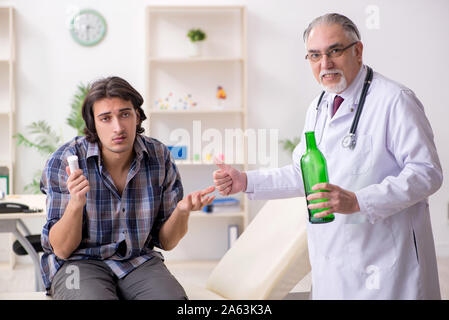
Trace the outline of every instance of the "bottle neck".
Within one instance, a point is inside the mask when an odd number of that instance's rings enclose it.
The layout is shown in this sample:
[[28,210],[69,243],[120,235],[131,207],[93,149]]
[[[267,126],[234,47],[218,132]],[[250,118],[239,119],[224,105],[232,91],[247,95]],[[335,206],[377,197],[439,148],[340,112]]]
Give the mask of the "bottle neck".
[[317,149],[315,136],[314,131],[310,131],[305,133],[306,141],[306,146],[308,150],[313,149]]

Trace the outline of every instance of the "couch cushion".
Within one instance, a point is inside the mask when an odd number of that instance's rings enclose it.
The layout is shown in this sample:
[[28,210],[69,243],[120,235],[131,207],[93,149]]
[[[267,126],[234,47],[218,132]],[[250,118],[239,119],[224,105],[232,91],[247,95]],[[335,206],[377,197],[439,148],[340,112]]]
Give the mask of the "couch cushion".
[[307,242],[307,231],[308,215],[305,198],[298,198],[269,200],[263,207],[234,244],[227,252],[213,271],[207,281],[206,288],[228,299],[283,299],[298,282],[310,272]]
[[190,301],[191,300],[225,300],[225,298],[209,290],[208,290],[203,286],[198,285],[191,282],[183,281],[179,281],[182,286],[184,289]]

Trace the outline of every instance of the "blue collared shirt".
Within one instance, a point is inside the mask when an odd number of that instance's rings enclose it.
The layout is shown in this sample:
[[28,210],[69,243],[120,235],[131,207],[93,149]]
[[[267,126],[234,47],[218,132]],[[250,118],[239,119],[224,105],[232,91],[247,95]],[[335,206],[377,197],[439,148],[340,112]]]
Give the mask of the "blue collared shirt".
[[49,290],[53,277],[65,261],[55,255],[49,241],[49,230],[63,215],[70,199],[70,195],[66,183],[68,176],[65,169],[67,165],[67,156],[77,155],[80,169],[89,181],[90,190],[87,194],[87,202],[83,210],[82,239],[80,244],[67,260],[95,259],[104,261],[118,278],[122,278],[155,255],[162,256],[160,252],[153,250],[154,246],[161,248],[158,235],[161,227],[169,217],[183,196],[183,189],[179,173],[166,146],[155,139],[137,135],[134,145],[135,156],[128,173],[125,187],[120,195],[110,175],[104,166],[98,144],[89,142],[83,137],[77,137],[60,147],[47,161],[41,178],[41,191],[47,195],[47,221],[43,228],[41,240],[44,253],[41,260],[41,270],[45,287]]

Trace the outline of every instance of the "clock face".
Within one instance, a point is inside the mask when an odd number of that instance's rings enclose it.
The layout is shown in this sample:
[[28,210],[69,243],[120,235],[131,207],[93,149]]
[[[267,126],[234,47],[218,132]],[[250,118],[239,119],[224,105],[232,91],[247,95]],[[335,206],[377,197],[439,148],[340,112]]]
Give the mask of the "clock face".
[[104,19],[97,11],[91,10],[83,10],[74,15],[70,25],[70,30],[73,38],[80,44],[86,46],[92,46],[100,42],[105,36],[107,27]]

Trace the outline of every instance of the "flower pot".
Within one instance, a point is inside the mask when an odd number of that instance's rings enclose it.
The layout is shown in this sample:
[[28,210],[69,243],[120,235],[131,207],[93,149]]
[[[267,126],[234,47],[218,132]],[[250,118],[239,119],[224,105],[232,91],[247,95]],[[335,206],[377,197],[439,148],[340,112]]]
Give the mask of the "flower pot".
[[203,44],[199,41],[194,42],[190,41],[189,42],[189,56],[192,57],[197,57],[201,55],[201,44]]

